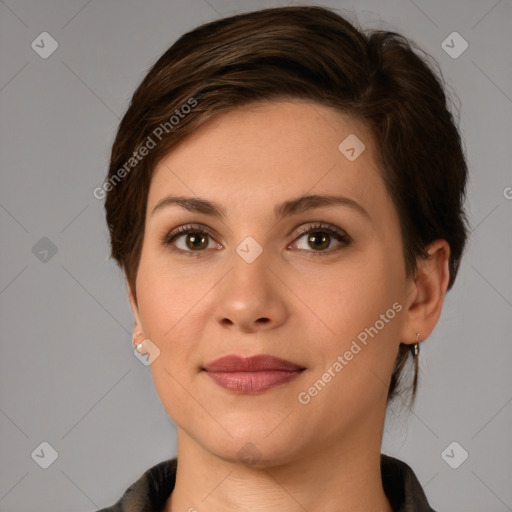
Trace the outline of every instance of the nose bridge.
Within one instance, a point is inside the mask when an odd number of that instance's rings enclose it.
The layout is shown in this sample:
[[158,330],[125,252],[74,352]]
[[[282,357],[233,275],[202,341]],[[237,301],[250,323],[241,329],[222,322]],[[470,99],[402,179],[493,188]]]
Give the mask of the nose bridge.
[[243,330],[253,330],[265,324],[268,328],[275,327],[283,322],[286,316],[285,295],[282,285],[271,270],[272,264],[272,255],[269,249],[265,250],[253,237],[247,237],[236,247],[232,257],[232,268],[225,281],[219,288],[216,295],[215,314],[217,321],[227,325],[237,326]]
[[272,281],[270,268],[272,264],[272,257],[270,249],[264,248],[253,237],[247,237],[236,247],[233,255],[232,262],[233,267],[230,279],[233,288],[232,292],[241,296],[248,294],[260,299],[264,298],[268,299],[276,293],[275,285]]

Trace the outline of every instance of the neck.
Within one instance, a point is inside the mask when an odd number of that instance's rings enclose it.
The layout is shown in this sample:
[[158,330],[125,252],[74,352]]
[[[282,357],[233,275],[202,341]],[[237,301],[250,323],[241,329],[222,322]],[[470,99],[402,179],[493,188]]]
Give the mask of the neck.
[[371,446],[366,443],[350,444],[351,449],[336,449],[331,446],[325,446],[291,462],[262,468],[248,467],[239,463],[223,460],[204,449],[178,428],[178,464],[175,488],[166,505],[165,512],[191,511],[206,512],[232,512],[242,510],[296,512],[300,510],[311,512],[361,512],[371,510],[377,512],[393,512],[383,488],[380,467],[380,444]]

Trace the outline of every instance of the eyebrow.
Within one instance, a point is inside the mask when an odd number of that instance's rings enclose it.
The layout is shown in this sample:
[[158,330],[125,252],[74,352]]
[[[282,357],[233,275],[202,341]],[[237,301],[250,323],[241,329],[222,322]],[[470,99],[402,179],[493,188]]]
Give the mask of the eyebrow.
[[[306,195],[294,199],[288,200],[278,205],[274,209],[274,220],[322,207],[337,205],[348,207],[370,219],[370,215],[361,205],[351,198],[341,196],[325,195]],[[159,201],[153,209],[151,215],[162,209],[175,205],[179,206],[191,212],[213,216],[225,220],[226,218],[226,210],[218,203],[204,199],[195,197],[173,196],[166,196]]]

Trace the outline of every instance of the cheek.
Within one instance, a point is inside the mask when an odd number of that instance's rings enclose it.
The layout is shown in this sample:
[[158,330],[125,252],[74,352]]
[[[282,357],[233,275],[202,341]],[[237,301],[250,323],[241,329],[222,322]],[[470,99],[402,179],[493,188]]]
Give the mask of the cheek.
[[385,402],[398,345],[403,307],[398,300],[399,296],[393,291],[393,284],[386,281],[392,278],[383,273],[387,265],[382,263],[362,272],[340,273],[338,283],[325,281],[325,294],[311,297],[317,306],[316,312],[334,333],[329,331],[316,321],[317,333],[310,331],[308,337],[317,341],[319,355],[314,369],[302,390],[302,403],[310,401],[304,410],[313,415],[328,416],[334,411],[351,411],[344,420],[331,425],[332,434],[339,434],[350,422],[363,417],[374,407]]
[[353,336],[379,319],[379,315],[391,307],[398,297],[399,283],[398,272],[392,267],[393,263],[384,256],[382,249],[375,247],[374,249],[356,253],[340,265],[332,266],[327,270],[311,278],[306,279],[302,278],[297,281],[297,293],[310,306],[311,310],[329,326],[336,336],[345,339]]
[[137,279],[137,293],[140,316],[147,336],[152,336],[155,341],[160,341],[165,349],[169,344],[168,340],[178,337],[175,334],[183,328],[180,324],[186,324],[190,316],[194,314],[194,306],[205,292],[205,285],[202,276],[194,276],[186,277],[175,265],[171,266],[169,263],[171,259],[166,257],[162,250],[146,246],[142,252]]
[[[378,395],[383,385],[389,379],[396,356],[401,328],[403,307],[400,291],[404,283],[403,270],[399,259],[386,256],[390,252],[378,246],[357,255],[350,263],[331,270],[329,274],[315,281],[315,286],[307,288],[306,283],[302,283],[299,293],[308,298],[315,313],[329,329],[323,326],[321,322],[315,321],[317,332],[316,338],[320,340],[322,356],[319,366],[320,377],[323,369],[332,367],[340,355],[343,359],[343,378],[333,379],[345,389],[341,395],[345,401],[351,396],[360,396],[365,388],[370,395],[373,389]],[[315,339],[315,332],[310,332],[311,339]]]
[[137,278],[137,294],[140,315],[146,337],[151,339],[160,350],[160,354],[150,367],[156,390],[164,407],[179,427],[186,418],[197,413],[194,409],[194,402],[185,391],[190,388],[190,374],[194,351],[199,334],[200,328],[196,320],[198,301],[206,292],[197,280],[188,282],[177,274],[172,274],[167,270],[162,271],[162,265],[157,264],[149,258],[142,257]]

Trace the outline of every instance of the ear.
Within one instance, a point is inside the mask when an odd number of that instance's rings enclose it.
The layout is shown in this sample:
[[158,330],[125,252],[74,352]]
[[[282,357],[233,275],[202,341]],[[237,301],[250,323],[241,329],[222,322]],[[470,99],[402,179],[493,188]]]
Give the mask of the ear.
[[129,301],[132,311],[134,318],[134,334],[137,332],[144,332],[142,326],[140,319],[138,307],[136,299],[134,294],[128,281],[126,281],[126,285]]
[[425,340],[432,332],[440,317],[449,281],[449,264],[450,248],[448,243],[444,240],[436,240],[429,245],[427,249],[429,255],[428,259],[419,259],[416,273],[409,283],[406,301],[405,321],[401,335],[401,343],[410,344],[416,343],[416,333],[419,333],[419,341]]

